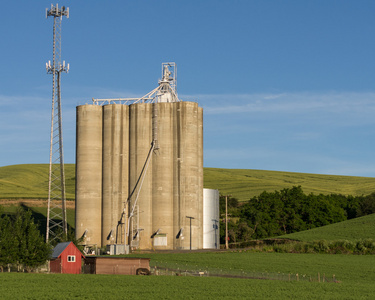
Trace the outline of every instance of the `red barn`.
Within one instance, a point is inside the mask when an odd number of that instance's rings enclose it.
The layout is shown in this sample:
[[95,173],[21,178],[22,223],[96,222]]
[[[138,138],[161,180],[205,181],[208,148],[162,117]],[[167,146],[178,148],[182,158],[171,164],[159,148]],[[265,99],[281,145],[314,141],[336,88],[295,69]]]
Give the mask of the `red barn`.
[[63,243],[59,243],[53,250],[52,256],[50,262],[50,272],[53,273],[81,274],[82,258],[83,256],[79,249],[75,246],[73,242],[65,242]]

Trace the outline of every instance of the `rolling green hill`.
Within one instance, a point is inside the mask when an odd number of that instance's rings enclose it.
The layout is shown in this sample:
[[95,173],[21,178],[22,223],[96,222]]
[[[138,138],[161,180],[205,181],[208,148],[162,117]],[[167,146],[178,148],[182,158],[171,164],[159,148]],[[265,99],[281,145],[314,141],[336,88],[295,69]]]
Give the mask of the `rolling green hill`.
[[[239,169],[230,169],[204,168],[204,187],[209,188],[218,189],[222,195],[230,194],[241,201],[248,200],[264,191],[270,192],[281,189],[300,185],[305,193],[325,194],[336,193],[347,195],[366,195],[375,191],[375,178],[365,177],[342,176],[270,171]],[[48,164],[25,164],[0,167],[0,199],[13,199],[17,198],[40,199],[46,199],[48,195]],[[66,180],[66,189],[67,199],[74,199],[75,179],[75,164],[65,164]]]
[[278,238],[284,238],[306,242],[310,242],[320,240],[334,241],[337,240],[346,240],[354,242],[363,239],[375,239],[375,214],[365,216],[321,227],[299,232],[281,236]]
[[207,188],[219,189],[220,193],[224,195],[229,194],[237,198],[241,201],[249,200],[251,197],[259,195],[263,191],[271,192],[300,185],[306,194],[312,193],[317,194],[330,194],[332,193],[357,196],[370,194],[375,191],[375,178],[369,177],[340,176],[332,175],[326,175],[273,171],[269,171],[242,169],[226,169],[204,168],[204,187]]
[[[48,199],[49,164],[25,164],[23,165],[15,165],[0,167],[0,199],[13,199],[17,198],[30,199]],[[74,199],[75,179],[75,164],[66,164],[65,167],[66,189],[66,199]]]

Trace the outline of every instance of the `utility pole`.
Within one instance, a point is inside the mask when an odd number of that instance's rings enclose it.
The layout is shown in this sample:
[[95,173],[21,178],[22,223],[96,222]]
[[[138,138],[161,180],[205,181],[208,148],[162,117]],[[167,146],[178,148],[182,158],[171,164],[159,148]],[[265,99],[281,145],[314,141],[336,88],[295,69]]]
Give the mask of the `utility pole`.
[[192,221],[191,220],[196,218],[188,216],[187,216],[185,217],[190,219],[190,250],[192,250],[192,229],[191,231],[192,227],[192,223],[191,223]]
[[56,6],[52,5],[50,9],[46,8],[46,18],[52,16],[54,20],[53,27],[53,60],[46,63],[47,73],[53,75],[52,100],[51,129],[50,142],[49,182],[47,221],[46,241],[58,240],[67,235],[66,208],[65,183],[62,130],[61,105],[61,73],[69,71],[69,64],[65,65],[65,61],[61,64],[61,23],[63,15],[69,18],[69,8],[61,7]]
[[213,226],[215,233],[215,247],[217,250],[217,232],[218,226],[217,224],[219,221],[215,219],[212,219],[213,223],[214,222]]
[[225,216],[226,230],[225,245],[226,249],[230,248],[229,247],[228,242],[228,226],[227,211],[227,200],[228,196],[224,196],[226,197],[226,212]]
[[228,197],[232,196],[231,195],[227,195],[225,196],[226,202],[226,211],[225,216],[226,230],[225,245],[226,249],[229,249],[228,240]]

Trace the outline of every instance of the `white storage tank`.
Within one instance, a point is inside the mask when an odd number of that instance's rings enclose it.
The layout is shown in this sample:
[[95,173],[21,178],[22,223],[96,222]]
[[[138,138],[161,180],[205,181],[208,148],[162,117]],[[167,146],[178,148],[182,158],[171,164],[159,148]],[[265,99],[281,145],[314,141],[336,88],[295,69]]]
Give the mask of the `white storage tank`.
[[220,218],[219,213],[219,191],[214,189],[203,189],[203,249],[220,249],[220,231],[219,222]]

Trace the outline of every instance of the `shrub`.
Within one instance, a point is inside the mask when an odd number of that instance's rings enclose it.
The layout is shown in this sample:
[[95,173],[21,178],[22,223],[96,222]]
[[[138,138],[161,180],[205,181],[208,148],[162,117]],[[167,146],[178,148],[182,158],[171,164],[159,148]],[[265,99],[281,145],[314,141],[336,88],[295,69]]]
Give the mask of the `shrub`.
[[329,249],[329,246],[327,241],[325,240],[320,240],[318,241],[314,241],[313,243],[313,247],[316,252],[321,253],[327,253]]
[[294,248],[293,246],[294,251],[298,253],[302,252],[302,243],[298,243],[294,244]]
[[350,250],[348,251],[353,252],[355,249],[355,243],[351,242],[353,241],[344,240],[343,247],[344,245],[345,249]]
[[273,251],[279,253],[280,253],[284,252],[281,246],[279,245],[274,245],[273,247]]
[[362,241],[364,242],[363,243],[364,247],[365,247],[370,250],[375,250],[375,241],[371,239],[366,239]]
[[366,247],[364,245],[363,241],[361,240],[357,242],[356,245],[356,250],[360,252],[361,253],[367,252],[366,251]]

